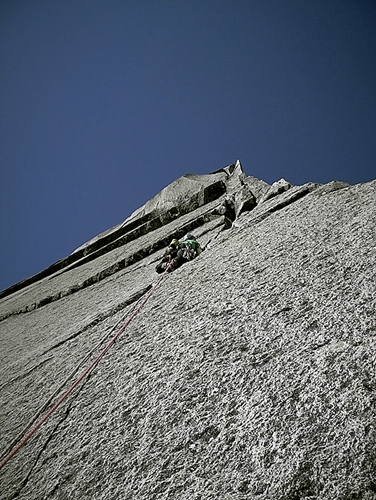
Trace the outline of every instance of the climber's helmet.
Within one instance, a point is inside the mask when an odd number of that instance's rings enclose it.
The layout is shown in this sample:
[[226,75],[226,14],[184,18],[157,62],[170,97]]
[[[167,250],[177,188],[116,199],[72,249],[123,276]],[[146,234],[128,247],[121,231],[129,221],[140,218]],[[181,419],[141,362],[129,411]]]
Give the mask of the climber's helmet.
[[191,240],[195,240],[195,238],[191,233],[187,233],[183,238],[183,241]]
[[177,246],[179,245],[179,241],[177,239],[173,239],[170,244],[170,246]]

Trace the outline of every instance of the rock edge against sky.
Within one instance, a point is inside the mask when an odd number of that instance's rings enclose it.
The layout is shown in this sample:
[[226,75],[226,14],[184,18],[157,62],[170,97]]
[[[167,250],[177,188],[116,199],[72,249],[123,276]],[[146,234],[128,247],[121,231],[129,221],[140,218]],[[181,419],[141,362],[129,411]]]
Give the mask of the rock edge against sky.
[[205,249],[199,257],[169,275],[99,365],[27,443],[0,471],[0,499],[38,499],[42,498],[203,499],[376,499],[375,410],[376,378],[375,358],[376,236],[375,225],[376,181],[353,186],[340,182],[294,186],[282,179],[272,185],[244,174],[239,161],[211,174],[182,176],[120,224],[93,239],[46,270],[2,292],[0,303],[0,323],[2,346],[0,400],[1,448],[3,454],[52,394],[63,390],[62,383],[94,347],[107,338],[116,323],[127,315],[156,280],[155,265],[172,237],[181,238],[187,231],[193,232]]

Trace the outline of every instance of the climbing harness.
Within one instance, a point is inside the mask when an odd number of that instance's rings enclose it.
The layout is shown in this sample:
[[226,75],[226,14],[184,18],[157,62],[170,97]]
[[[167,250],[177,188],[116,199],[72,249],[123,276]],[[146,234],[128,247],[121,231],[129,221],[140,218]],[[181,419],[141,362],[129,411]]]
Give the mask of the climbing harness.
[[[46,421],[52,414],[65,400],[88,374],[89,374],[115,342],[153,294],[157,288],[161,283],[166,275],[172,264],[173,263],[169,263],[165,270],[156,282],[146,294],[140,303],[133,311],[111,339],[97,356],[91,363],[74,382],[50,409],[26,435],[15,445],[11,451],[7,453],[0,463],[0,469],[17,453]],[[100,341],[80,363],[63,383],[55,393],[49,398],[48,402],[44,404],[41,410],[33,418],[32,422],[33,422],[57,394],[61,387],[65,385],[71,376],[76,373],[78,369],[91,354],[95,348],[104,341]],[[111,330],[110,335],[118,325],[119,320]],[[30,425],[30,422],[27,427],[27,429]]]

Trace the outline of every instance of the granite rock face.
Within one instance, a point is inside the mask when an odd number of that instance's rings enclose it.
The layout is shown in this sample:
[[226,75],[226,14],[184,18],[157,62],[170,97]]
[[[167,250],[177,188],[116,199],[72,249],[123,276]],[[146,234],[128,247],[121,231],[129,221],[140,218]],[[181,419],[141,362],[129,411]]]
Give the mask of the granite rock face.
[[123,222],[93,239],[43,272],[1,293],[0,308],[1,353],[0,418],[2,458],[38,422],[92,361],[145,296],[158,278],[154,267],[171,239],[192,231],[205,249],[198,258],[168,275],[102,359],[28,441],[0,470],[0,499],[192,499],[213,500],[376,499],[376,306],[376,181],[353,186],[340,182],[291,186],[285,179],[271,185],[243,173],[240,161],[206,176],[186,175],[172,183]]

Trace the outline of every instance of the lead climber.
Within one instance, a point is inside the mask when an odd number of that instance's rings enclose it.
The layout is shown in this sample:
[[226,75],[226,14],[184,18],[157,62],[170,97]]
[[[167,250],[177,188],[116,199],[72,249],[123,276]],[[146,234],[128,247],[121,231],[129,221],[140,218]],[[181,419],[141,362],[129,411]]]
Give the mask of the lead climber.
[[173,239],[163,255],[161,262],[156,267],[156,271],[159,275],[164,272],[169,264],[172,263],[168,271],[171,272],[179,267],[186,262],[192,260],[202,252],[201,246],[200,245],[192,234],[188,233],[180,243],[177,239]]

